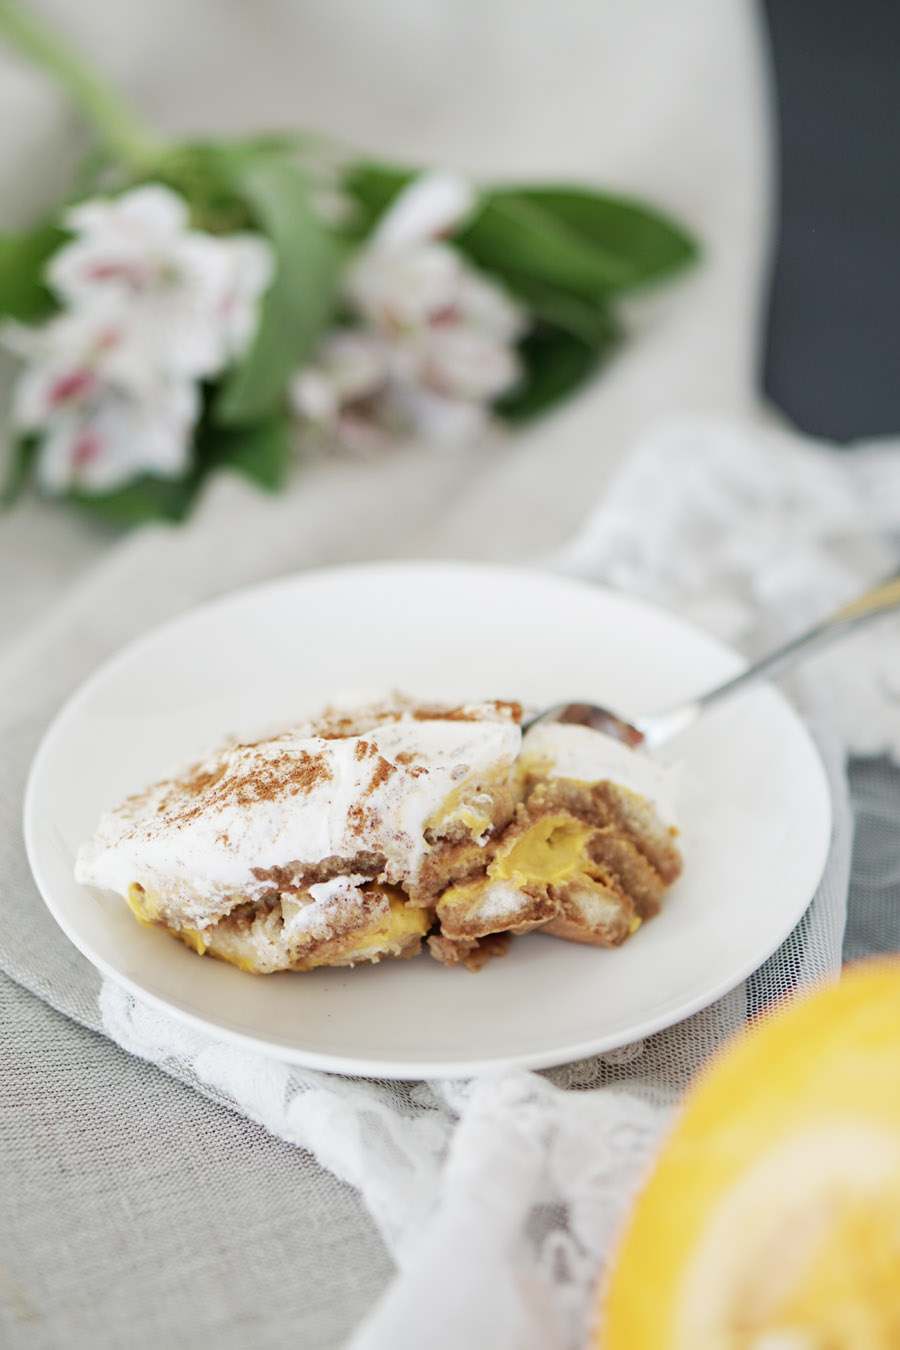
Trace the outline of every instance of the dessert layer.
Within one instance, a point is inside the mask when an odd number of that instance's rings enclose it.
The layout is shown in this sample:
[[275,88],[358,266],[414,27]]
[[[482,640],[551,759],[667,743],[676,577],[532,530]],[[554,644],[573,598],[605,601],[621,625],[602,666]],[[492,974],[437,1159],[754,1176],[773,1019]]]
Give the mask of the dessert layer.
[[76,874],[79,881],[118,890],[142,922],[167,929],[198,952],[217,956],[258,974],[415,955],[427,936],[429,952],[441,962],[476,968],[504,949],[510,935],[534,931],[596,945],[617,946],[658,910],[662,894],[680,873],[670,778],[660,765],[595,731],[572,725],[539,725],[521,734],[519,705],[489,702],[454,708],[425,707],[398,699],[375,707],[330,714],[267,740],[225,747],[177,778],[156,785],[104,817],[94,838],[79,851]]
[[520,747],[519,708],[497,702],[444,710],[420,709],[397,703],[355,714],[354,721],[333,716],[255,743],[231,745],[217,751],[179,777],[155,785],[103,817],[93,838],[78,852],[76,880],[125,894],[136,883],[159,897],[159,919],[205,925],[229,913],[239,895],[241,903],[252,903],[273,891],[300,891],[327,859],[340,860],[371,853],[367,876],[405,887],[414,898],[435,888],[427,865],[441,837],[478,843],[499,813],[510,810],[510,772]]

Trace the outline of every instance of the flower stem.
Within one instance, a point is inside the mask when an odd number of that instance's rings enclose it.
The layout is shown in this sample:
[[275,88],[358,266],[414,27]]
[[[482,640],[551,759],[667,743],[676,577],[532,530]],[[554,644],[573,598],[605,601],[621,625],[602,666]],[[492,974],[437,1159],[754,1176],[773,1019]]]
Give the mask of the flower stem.
[[124,99],[26,7],[13,0],[0,0],[0,34],[22,54],[52,77],[63,89],[100,138],[129,166],[140,169],[158,157],[163,145],[147,132]]

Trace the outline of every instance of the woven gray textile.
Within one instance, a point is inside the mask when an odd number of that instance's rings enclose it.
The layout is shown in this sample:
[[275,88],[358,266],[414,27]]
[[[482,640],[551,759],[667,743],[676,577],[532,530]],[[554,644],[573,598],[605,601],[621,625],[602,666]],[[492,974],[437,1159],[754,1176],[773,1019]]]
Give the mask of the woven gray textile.
[[391,1264],[377,1233],[355,1194],[296,1148],[110,1045],[106,1039],[64,1017],[6,977],[0,977],[2,1149],[0,1201],[0,1345],[28,1350],[59,1350],[64,1346],[146,1346],[190,1350],[203,1342],[231,1350],[251,1345],[276,1350],[296,1328],[294,1343],[314,1350],[342,1343],[390,1277]]

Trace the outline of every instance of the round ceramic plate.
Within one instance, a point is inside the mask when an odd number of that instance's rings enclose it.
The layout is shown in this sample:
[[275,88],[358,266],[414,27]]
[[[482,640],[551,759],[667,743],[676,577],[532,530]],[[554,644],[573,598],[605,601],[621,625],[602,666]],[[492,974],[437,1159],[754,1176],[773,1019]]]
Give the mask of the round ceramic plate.
[[737,654],[679,619],[635,599],[546,573],[462,564],[407,563],[341,568],[301,575],[240,592],[203,606],[149,633],[110,660],[70,699],[46,734],[32,768],[24,810],[30,864],[46,903],[66,934],[100,970],[142,998],[218,1035],[308,1066],[371,1076],[407,1078],[469,1075],[512,1064],[544,1068],[608,1050],[673,1024],[732,988],[777,948],[808,905],[824,867],[830,835],[830,803],[824,772],[810,738],[788,703],[771,687],[762,687],[714,713],[668,746],[667,757],[679,763],[683,876],[665,897],[663,911],[618,950],[601,950],[536,935],[515,939],[508,955],[474,974],[429,959],[257,977],[192,952],[163,933],[137,925],[121,898],[74,883],[73,855],[106,809],[231,735],[247,738],[285,725],[347,694],[368,697],[396,689],[429,701],[506,698],[541,706],[564,699],[592,700],[631,714],[664,707],[729,676],[742,665]]

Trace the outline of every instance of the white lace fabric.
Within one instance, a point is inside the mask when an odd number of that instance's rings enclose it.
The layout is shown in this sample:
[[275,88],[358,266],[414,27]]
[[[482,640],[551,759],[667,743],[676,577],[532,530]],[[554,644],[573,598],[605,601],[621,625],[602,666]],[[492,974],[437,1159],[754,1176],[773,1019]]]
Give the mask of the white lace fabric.
[[[895,443],[876,443],[846,451],[805,440],[787,431],[683,417],[660,425],[643,438],[577,538],[562,552],[561,565],[568,570],[657,600],[754,655],[839,607],[897,567],[900,554],[900,461]],[[853,754],[900,753],[900,636],[895,625],[881,623],[817,657],[811,685],[830,699],[842,742]]]
[[[707,1010],[637,1045],[543,1074],[515,1072],[466,1083],[397,1084],[348,1079],[301,1070],[191,1031],[106,983],[101,998],[103,1027],[123,1047],[188,1079],[280,1136],[299,1145],[360,1192],[398,1264],[396,1280],[353,1341],[356,1350],[465,1344],[570,1349],[583,1345],[593,1317],[593,1292],[609,1258],[615,1231],[673,1108],[696,1071],[747,1016],[799,987],[838,969],[845,923],[852,829],[844,773],[845,752],[900,748],[900,712],[895,700],[898,631],[886,624],[819,658],[794,680],[793,691],[812,724],[828,769],[835,806],[834,838],[825,876],[802,922],[777,953],[745,983]],[[802,442],[784,431],[748,430],[719,420],[681,419],[660,424],[641,439],[578,536],[551,565],[654,598],[753,652],[849,598],[892,563],[890,486],[900,475],[900,457],[894,449],[872,447],[853,456]]]

